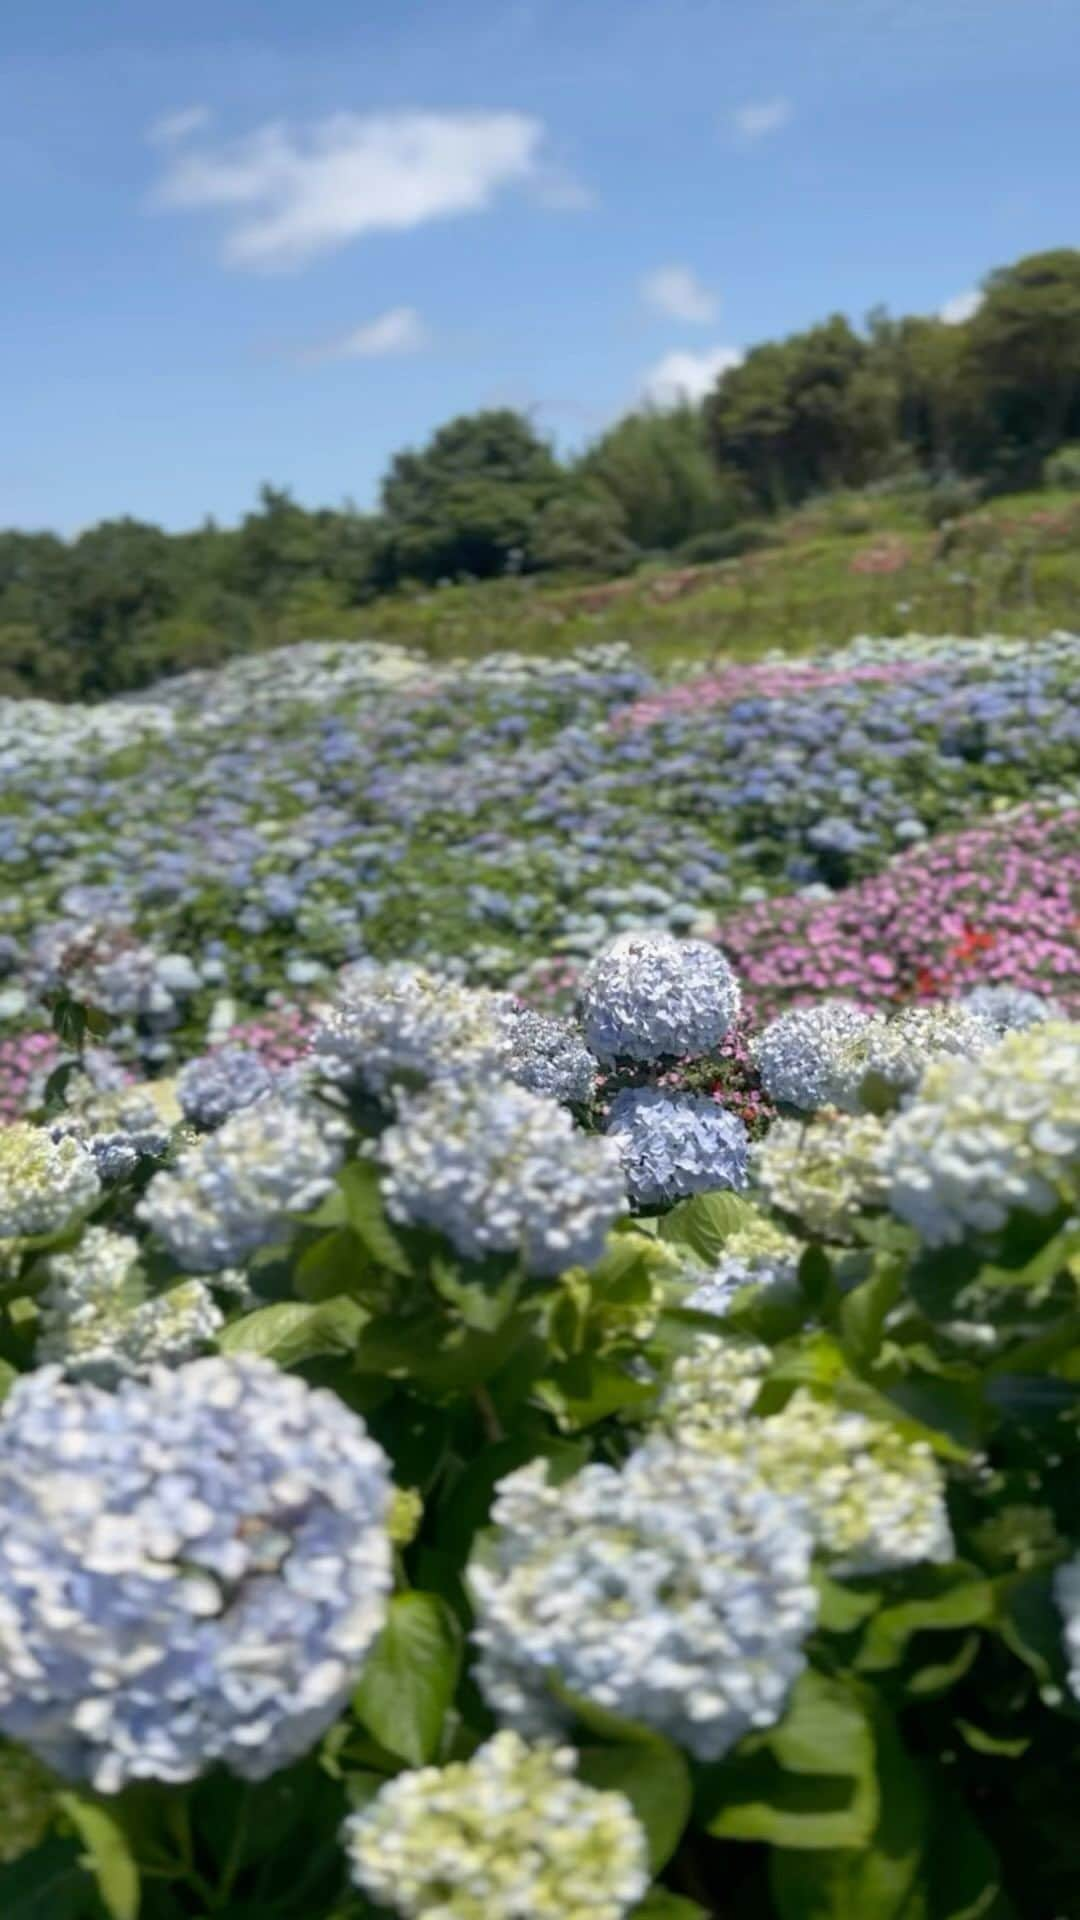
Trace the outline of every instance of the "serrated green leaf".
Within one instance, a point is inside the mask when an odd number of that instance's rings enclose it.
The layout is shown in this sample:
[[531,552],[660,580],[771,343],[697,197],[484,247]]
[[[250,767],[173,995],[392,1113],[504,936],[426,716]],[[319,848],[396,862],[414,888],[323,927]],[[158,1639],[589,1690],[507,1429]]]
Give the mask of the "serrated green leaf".
[[352,1703],[361,1722],[388,1751],[419,1767],[436,1756],[446,1713],[456,1689],[461,1663],[462,1637],[458,1621],[444,1601],[429,1593],[409,1592],[396,1596],[391,1602],[386,1623],[365,1664]]
[[627,1746],[587,1747],[579,1751],[578,1772],[582,1779],[597,1789],[622,1792],[630,1802],[646,1834],[652,1871],[659,1872],[676,1850],[691,1813],[692,1788],[689,1770],[679,1750],[660,1738]]
[[226,1354],[250,1354],[270,1358],[285,1369],[319,1356],[353,1352],[367,1316],[355,1302],[342,1296],[318,1303],[280,1302],[256,1310],[227,1326],[218,1338],[219,1349]]
[[757,1216],[754,1207],[743,1198],[727,1191],[718,1191],[697,1195],[676,1205],[659,1222],[660,1238],[687,1246],[708,1264],[716,1264],[726,1240]]
[[112,1920],[137,1920],[140,1903],[139,1874],[124,1830],[116,1816],[99,1802],[74,1793],[65,1792],[57,1795],[57,1804],[74,1826],[84,1849],[84,1863],[95,1879],[101,1899]]

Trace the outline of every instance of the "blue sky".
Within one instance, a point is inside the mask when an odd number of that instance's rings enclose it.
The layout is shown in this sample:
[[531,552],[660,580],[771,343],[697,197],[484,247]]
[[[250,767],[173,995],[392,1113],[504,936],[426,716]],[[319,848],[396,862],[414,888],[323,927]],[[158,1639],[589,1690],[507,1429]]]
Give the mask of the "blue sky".
[[310,504],[372,503],[389,455],[457,412],[495,403],[527,407],[563,446],[585,441],[642,395],[698,386],[742,348],[837,310],[935,311],[975,289],[988,268],[1044,246],[1076,244],[1076,97],[1080,34],[1077,0],[298,0],[5,0],[0,97],[0,224],[5,262],[0,524],[74,530],[124,512],[176,528],[241,515],[265,478]]

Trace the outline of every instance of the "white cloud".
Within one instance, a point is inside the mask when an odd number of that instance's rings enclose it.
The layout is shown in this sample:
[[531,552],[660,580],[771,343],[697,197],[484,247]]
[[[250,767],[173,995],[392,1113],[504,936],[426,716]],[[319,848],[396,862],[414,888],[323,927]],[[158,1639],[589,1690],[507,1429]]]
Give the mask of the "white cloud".
[[954,296],[945,302],[939,312],[939,318],[948,325],[961,325],[973,318],[983,303],[983,294],[978,290],[973,289]]
[[210,119],[209,109],[201,104],[165,113],[152,123],[147,132],[147,139],[154,145],[168,147],[175,145],[189,138],[207,125]]
[[410,306],[401,306],[389,310],[375,319],[334,340],[308,350],[300,357],[308,363],[359,358],[376,358],[414,353],[423,350],[430,342],[429,332],[418,310]]
[[706,324],[716,316],[717,299],[703,287],[692,270],[685,265],[673,264],[656,269],[644,278],[641,289],[643,298],[648,305],[666,316],[692,324]]
[[791,121],[793,109],[790,101],[782,96],[769,101],[747,103],[733,112],[732,121],[736,134],[745,141],[757,141],[779,131]]
[[641,399],[661,407],[671,407],[687,402],[698,402],[708,394],[722,375],[741,364],[744,356],[739,350],[729,346],[720,345],[698,352],[676,350],[668,353],[646,374],[641,387]]
[[371,232],[408,230],[431,220],[485,210],[500,189],[541,177],[542,124],[517,112],[449,112],[401,111],[368,116],[338,112],[297,133],[276,122],[232,143],[184,148],[170,156],[152,204],[170,210],[216,209],[234,215],[223,248],[227,264],[267,272],[293,268]]

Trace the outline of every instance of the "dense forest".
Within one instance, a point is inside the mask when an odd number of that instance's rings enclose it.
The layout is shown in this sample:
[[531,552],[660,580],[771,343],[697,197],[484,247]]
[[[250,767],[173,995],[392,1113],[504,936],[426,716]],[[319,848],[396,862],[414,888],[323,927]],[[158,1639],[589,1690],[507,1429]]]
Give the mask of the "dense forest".
[[264,486],[256,508],[231,530],[213,524],[176,536],[132,517],[103,522],[68,542],[50,533],[0,532],[0,692],[90,698],[143,685],[160,676],[284,639],[331,634],[344,615],[381,595],[463,578],[482,579],[513,573],[615,574],[660,556],[688,563],[732,557],[767,539],[770,518],[822,493],[856,486],[924,494],[926,515],[940,522],[991,495],[1050,482],[1080,486],[1080,250],[1036,254],[989,275],[977,311],[963,324],[874,310],[860,328],[841,316],[751,350],[700,405],[631,413],[581,453],[561,461],[526,417],[503,409],[462,416],[439,429],[424,448],[397,453],[383,481],[377,511],[303,508],[279,487]]

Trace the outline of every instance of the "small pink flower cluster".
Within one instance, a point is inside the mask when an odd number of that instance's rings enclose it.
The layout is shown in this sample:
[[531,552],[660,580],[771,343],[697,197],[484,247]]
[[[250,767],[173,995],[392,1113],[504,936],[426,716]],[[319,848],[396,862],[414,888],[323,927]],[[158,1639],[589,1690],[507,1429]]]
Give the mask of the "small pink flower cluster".
[[824,901],[791,895],[754,905],[718,926],[715,935],[736,968],[755,1021],[765,1020],[787,1005],[821,996],[841,996],[866,1005],[954,997],[983,982],[1008,984],[1053,996],[1071,1010],[1080,1010],[1080,808],[1053,812],[1035,805],[936,840],[906,854],[882,872]]
[[313,1016],[297,1006],[267,1007],[255,1019],[235,1025],[227,1034],[225,1044],[254,1052],[271,1071],[285,1069],[306,1055],[315,1023]]
[[613,715],[611,725],[616,731],[639,730],[678,715],[685,715],[742,699],[784,699],[812,690],[861,682],[895,683],[919,678],[933,672],[939,663],[929,659],[870,663],[835,669],[809,664],[736,663],[714,675],[702,675],[631,703]]
[[20,1118],[40,1102],[46,1081],[57,1064],[60,1053],[60,1043],[51,1028],[8,1035],[0,1038],[0,1120],[7,1122]]

